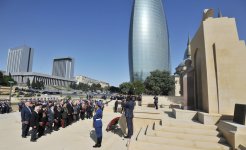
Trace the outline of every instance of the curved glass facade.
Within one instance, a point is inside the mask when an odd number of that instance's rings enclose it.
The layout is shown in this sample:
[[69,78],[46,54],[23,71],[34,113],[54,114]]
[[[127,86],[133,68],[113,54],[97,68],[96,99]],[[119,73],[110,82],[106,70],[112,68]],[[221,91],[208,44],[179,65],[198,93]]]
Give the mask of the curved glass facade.
[[129,36],[129,63],[130,77],[131,81],[139,80],[144,81],[148,75],[149,76],[151,71],[157,70],[165,70],[170,71],[170,56],[169,45],[168,32],[166,20],[163,8],[162,1],[160,0],[135,0],[133,6],[131,17]]

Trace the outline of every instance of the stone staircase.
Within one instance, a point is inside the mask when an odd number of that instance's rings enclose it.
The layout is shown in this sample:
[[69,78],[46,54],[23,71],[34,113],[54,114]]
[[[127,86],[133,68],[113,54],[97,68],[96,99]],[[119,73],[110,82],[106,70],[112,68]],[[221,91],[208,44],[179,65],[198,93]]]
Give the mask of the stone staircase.
[[161,121],[157,121],[152,124],[147,125],[142,127],[132,138],[128,147],[129,150],[187,150],[230,150],[231,148],[226,141],[222,136],[217,130],[217,125],[204,125],[200,123],[196,122],[187,121],[181,121],[168,116],[165,116]]

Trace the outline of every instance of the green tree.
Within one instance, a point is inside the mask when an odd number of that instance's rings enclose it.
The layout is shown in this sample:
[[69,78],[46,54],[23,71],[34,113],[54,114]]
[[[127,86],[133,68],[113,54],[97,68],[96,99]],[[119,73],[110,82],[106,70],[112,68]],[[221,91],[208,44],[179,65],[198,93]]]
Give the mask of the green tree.
[[2,72],[0,70],[0,85],[3,85],[4,81],[4,76]]
[[15,82],[14,80],[11,76],[10,72],[9,75],[10,76],[4,76],[2,72],[0,72],[0,85],[6,86],[10,86],[10,85],[9,81],[13,81],[15,86],[15,84],[17,84],[16,80]]
[[40,90],[41,90],[45,88],[44,83],[43,81],[40,81]]
[[37,81],[36,84],[36,89],[41,89],[41,85],[40,81]]
[[3,85],[6,86],[10,86],[10,85],[9,81],[13,81],[15,83],[12,85],[16,85],[17,84],[16,80],[15,82],[13,78],[11,78],[11,73],[10,76],[4,76],[3,81]]
[[71,83],[70,86],[70,88],[75,89],[77,89],[77,84],[75,83]]
[[83,83],[79,83],[77,87],[78,90],[81,90],[87,92],[89,90],[90,86],[87,84]]
[[119,93],[120,91],[119,87],[111,86],[110,85],[109,90],[111,93]]
[[29,77],[27,80],[27,83],[26,83],[29,88],[31,85]]
[[134,95],[138,95],[144,93],[145,91],[145,87],[143,83],[144,82],[139,81],[135,81],[133,82],[132,83],[132,84],[134,91],[133,90]]
[[97,86],[94,82],[90,87],[91,92],[92,91],[96,91],[97,89],[96,90]]
[[161,95],[169,95],[169,94],[175,87],[175,82],[174,78],[170,74],[168,71],[163,71],[157,70],[150,73],[150,76],[147,77],[144,83],[145,87],[147,91],[147,94],[151,94],[156,95],[154,94]]
[[124,83],[120,84],[119,88],[121,92],[121,93],[126,94],[128,94],[129,91],[133,91],[134,87],[133,87],[132,83],[128,82],[122,82]]
[[99,84],[96,84],[96,90],[102,90],[101,84],[97,83]]
[[31,84],[31,86],[34,90],[36,87],[36,83],[34,79]]

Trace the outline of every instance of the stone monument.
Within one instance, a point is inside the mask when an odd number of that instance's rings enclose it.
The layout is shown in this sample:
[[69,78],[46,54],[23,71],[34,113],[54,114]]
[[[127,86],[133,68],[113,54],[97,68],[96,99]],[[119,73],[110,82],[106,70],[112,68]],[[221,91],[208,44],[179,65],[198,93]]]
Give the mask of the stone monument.
[[[181,92],[188,100],[184,99],[184,101],[188,101],[195,110],[199,110],[204,112],[225,115],[233,115],[234,111],[234,105],[237,103],[246,104],[246,80],[245,76],[246,72],[246,68],[241,66],[246,65],[246,50],[245,41],[239,40],[235,18],[222,17],[221,11],[217,18],[213,18],[215,12],[211,9],[206,9],[203,14],[203,18],[199,28],[188,46],[190,51],[190,60],[187,62],[191,63],[191,67],[193,70],[193,77],[191,72],[183,71],[181,77],[181,81]],[[187,70],[187,66],[183,61],[183,65],[181,68]],[[190,85],[185,85],[190,82]],[[180,68],[181,67],[177,67],[176,70]],[[189,92],[185,89],[189,89]]]

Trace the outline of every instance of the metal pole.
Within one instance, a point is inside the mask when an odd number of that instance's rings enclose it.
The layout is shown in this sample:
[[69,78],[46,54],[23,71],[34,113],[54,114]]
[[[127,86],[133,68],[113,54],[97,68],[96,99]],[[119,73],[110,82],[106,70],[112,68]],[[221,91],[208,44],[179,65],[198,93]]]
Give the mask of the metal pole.
[[12,84],[9,86],[11,86],[10,91],[9,100],[11,105],[11,101],[12,89]]
[[13,83],[15,82],[11,81],[8,81],[11,87],[10,89],[10,93],[9,98],[10,104],[11,106],[11,99],[12,91]]

